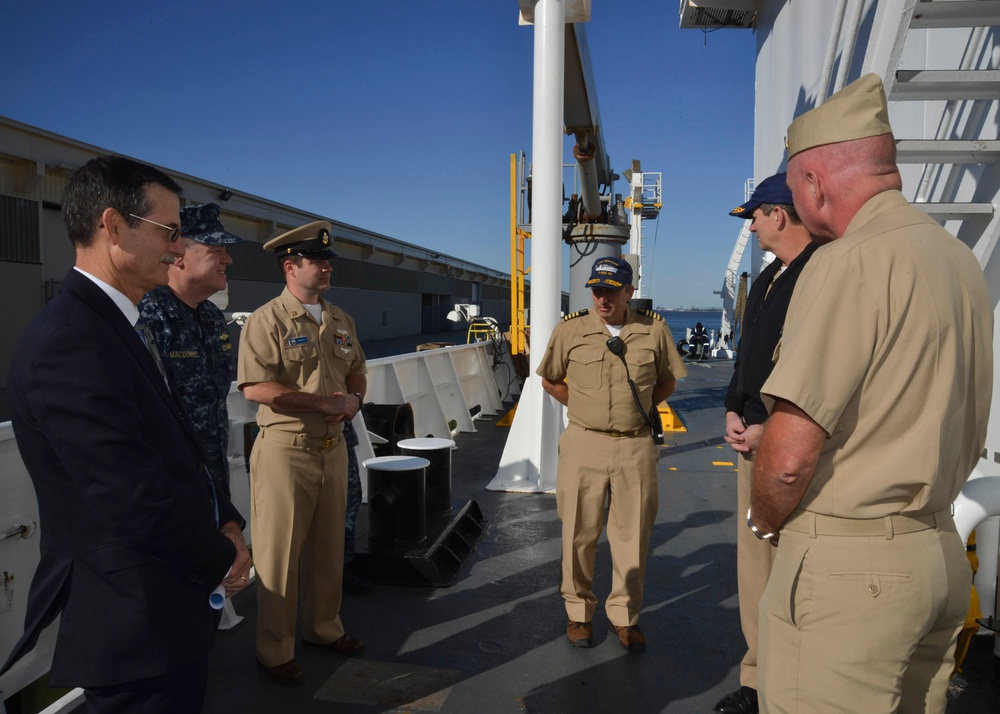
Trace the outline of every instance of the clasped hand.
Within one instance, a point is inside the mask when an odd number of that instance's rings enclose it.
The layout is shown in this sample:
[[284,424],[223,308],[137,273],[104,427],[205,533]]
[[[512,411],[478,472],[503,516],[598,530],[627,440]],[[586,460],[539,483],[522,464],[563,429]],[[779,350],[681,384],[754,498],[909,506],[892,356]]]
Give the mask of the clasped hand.
[[726,431],[724,439],[736,452],[749,456],[753,453],[760,441],[764,428],[762,424],[754,424],[746,425],[741,417],[734,412],[726,412]]
[[325,417],[327,423],[338,423],[352,420],[361,407],[359,400],[355,395],[342,392],[334,392],[328,399],[328,408],[324,409]]

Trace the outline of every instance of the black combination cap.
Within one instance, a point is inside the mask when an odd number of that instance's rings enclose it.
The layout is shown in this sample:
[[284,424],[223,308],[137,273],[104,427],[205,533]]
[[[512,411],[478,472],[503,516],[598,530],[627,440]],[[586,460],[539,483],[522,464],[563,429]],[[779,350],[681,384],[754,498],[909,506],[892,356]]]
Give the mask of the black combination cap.
[[328,221],[317,221],[299,227],[285,233],[265,243],[264,248],[268,250],[274,250],[276,255],[280,259],[292,255],[296,255],[315,260],[335,258],[336,254],[332,249],[332,224]]

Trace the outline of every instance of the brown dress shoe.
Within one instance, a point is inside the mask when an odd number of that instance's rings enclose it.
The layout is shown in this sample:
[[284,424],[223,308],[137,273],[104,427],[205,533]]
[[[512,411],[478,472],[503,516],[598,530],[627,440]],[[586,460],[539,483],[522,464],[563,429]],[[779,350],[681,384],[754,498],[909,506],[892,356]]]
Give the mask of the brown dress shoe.
[[302,681],[304,677],[304,672],[294,658],[286,663],[273,666],[266,666],[258,660],[258,665],[263,668],[267,675],[272,679],[283,684],[296,684]]
[[644,652],[646,648],[646,638],[637,624],[630,626],[612,626],[618,637],[619,641],[623,648],[630,652]]
[[321,647],[337,654],[346,655],[350,655],[357,654],[363,651],[364,645],[360,639],[345,633],[345,635],[335,641],[330,643],[315,643],[304,640],[305,644],[316,647]]
[[570,620],[567,625],[566,632],[569,641],[573,647],[588,648],[592,647],[592,624],[589,622],[578,622]]

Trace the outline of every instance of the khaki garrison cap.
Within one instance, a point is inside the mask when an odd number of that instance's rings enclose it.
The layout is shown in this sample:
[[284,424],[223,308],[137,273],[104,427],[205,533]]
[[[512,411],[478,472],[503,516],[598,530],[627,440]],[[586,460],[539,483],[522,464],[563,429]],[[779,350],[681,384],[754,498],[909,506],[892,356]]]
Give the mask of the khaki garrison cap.
[[292,255],[297,255],[312,259],[335,258],[336,254],[332,249],[332,239],[331,235],[332,225],[329,221],[317,221],[299,227],[285,233],[267,242],[264,246],[264,250],[274,250],[279,259]]
[[802,151],[818,146],[849,141],[891,133],[886,98],[881,78],[875,74],[868,74],[853,82],[831,96],[821,105],[796,118],[788,128],[786,144],[789,159]]

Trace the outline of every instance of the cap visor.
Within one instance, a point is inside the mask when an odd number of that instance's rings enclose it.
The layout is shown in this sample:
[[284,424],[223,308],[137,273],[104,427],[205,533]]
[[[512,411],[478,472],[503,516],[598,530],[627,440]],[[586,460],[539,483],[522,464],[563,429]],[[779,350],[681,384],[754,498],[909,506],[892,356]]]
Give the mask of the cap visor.
[[741,205],[729,212],[730,216],[746,219],[750,218],[757,207],[761,205],[761,202],[751,200]]
[[623,289],[626,285],[616,282],[611,284],[599,279],[589,279],[585,285],[586,288],[602,287],[616,291]]

